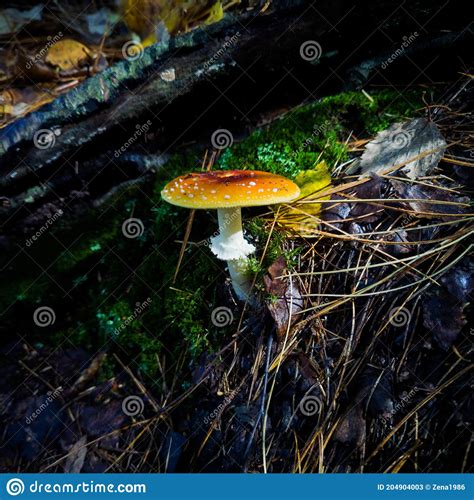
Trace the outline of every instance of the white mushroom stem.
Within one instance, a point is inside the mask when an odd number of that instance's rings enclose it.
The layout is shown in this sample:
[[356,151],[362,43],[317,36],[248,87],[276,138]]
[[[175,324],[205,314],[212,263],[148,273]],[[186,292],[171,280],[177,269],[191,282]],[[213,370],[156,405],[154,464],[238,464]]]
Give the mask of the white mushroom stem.
[[211,239],[211,250],[219,259],[227,261],[228,266],[234,290],[238,298],[242,300],[248,300],[250,296],[251,281],[249,278],[247,270],[247,256],[255,251],[255,247],[245,240],[243,235],[241,215],[241,210],[239,206],[234,208],[218,208],[218,214],[219,234]]

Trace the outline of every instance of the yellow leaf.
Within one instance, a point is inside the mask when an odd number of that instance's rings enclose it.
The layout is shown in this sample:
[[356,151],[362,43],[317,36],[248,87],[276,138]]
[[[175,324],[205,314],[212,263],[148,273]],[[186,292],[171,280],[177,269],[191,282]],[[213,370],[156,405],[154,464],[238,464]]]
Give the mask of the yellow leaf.
[[331,177],[326,162],[322,161],[316,165],[313,169],[301,171],[295,178],[295,182],[300,188],[301,193],[300,198],[317,194],[317,192],[331,184]]
[[[157,29],[160,22],[164,24],[169,34],[174,35],[179,32],[184,32],[201,24],[211,24],[220,21],[224,14],[225,2],[220,0],[216,2],[209,0],[121,0],[121,10],[123,18],[129,30],[137,34],[144,40],[143,44],[148,44],[152,41],[158,42]],[[239,2],[234,0],[231,5]]]
[[70,39],[64,39],[55,43],[49,48],[45,58],[45,62],[58,69],[64,71],[69,71],[80,68],[92,60],[93,55],[90,49],[85,45],[80,42]]
[[208,25],[219,21],[223,18],[224,12],[222,4],[219,0],[217,3],[216,3],[210,8],[208,16],[205,21],[205,24]]
[[301,236],[307,238],[316,237],[319,226],[319,216],[322,206],[317,200],[325,200],[330,198],[323,193],[331,186],[331,177],[326,163],[323,161],[316,165],[313,169],[301,171],[295,178],[295,182],[300,188],[301,193],[299,198],[290,206],[281,207],[278,221],[278,225],[285,229],[291,230]]

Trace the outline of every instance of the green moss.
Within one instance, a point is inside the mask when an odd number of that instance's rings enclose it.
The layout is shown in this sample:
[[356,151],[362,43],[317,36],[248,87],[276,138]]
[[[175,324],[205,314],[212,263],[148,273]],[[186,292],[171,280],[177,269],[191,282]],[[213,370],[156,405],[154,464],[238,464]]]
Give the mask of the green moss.
[[210,331],[209,326],[209,310],[204,301],[204,290],[199,287],[193,291],[173,290],[167,294],[165,301],[166,321],[173,325],[176,332],[181,335],[185,346],[191,358],[196,359],[200,354],[206,350],[212,350],[212,346],[209,338]]
[[349,92],[324,98],[315,103],[293,110],[267,127],[256,130],[245,140],[224,151],[217,164],[217,168],[230,169],[248,168],[274,172],[293,178],[302,170],[312,168],[319,160],[325,160],[330,167],[346,158],[347,150],[343,143],[355,128],[357,133],[371,134],[384,128],[394,121],[413,114],[416,108],[421,105],[420,91],[409,92],[402,95],[392,91],[382,91],[367,97],[363,92]]

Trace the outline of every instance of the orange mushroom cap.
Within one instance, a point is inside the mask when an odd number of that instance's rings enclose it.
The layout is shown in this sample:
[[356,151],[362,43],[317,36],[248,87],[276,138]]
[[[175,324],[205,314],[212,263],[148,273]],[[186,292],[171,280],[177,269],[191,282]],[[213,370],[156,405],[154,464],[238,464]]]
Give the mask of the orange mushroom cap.
[[194,209],[211,209],[253,206],[261,206],[282,203],[292,201],[300,195],[300,188],[290,180],[282,176],[262,171],[242,170],[229,170],[227,171],[216,171],[193,173],[186,174],[175,179],[167,184],[161,193],[162,198],[169,203],[179,206]]

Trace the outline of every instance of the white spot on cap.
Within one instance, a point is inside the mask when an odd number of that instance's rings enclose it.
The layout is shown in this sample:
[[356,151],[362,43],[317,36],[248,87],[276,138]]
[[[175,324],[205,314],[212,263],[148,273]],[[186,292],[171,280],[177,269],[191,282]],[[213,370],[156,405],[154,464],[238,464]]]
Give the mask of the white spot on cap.
[[250,186],[254,186],[257,184],[253,181],[250,181],[249,184]]
[[274,192],[278,192],[279,189],[277,188],[273,188],[272,191]]
[[216,190],[211,190],[211,194],[215,194],[216,192]]
[[264,189],[258,189],[259,194],[260,193],[264,192]]
[[193,198],[195,196],[191,193],[190,192],[187,196],[190,198]]
[[230,195],[224,195],[224,199],[230,199]]

